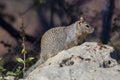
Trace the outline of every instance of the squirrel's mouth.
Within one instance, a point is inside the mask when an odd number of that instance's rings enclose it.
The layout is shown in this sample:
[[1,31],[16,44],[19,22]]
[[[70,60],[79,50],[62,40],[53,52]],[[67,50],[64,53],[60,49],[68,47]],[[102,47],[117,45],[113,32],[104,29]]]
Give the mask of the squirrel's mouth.
[[93,33],[94,32],[94,28],[90,28],[88,32],[89,33]]

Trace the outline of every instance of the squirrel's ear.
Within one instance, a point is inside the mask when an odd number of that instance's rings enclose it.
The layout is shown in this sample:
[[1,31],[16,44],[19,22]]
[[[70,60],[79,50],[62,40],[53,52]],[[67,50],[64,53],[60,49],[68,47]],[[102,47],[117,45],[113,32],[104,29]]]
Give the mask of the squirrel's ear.
[[79,24],[84,23],[84,21],[85,21],[83,17],[80,17],[79,21],[81,23]]
[[83,17],[80,17],[79,20],[83,20]]

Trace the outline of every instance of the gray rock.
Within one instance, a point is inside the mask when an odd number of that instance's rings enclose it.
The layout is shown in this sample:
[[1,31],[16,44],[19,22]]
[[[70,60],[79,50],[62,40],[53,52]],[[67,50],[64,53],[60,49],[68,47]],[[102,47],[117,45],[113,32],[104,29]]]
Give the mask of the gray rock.
[[30,73],[26,79],[27,80],[120,80],[120,76],[119,78],[120,72],[120,67],[115,60],[117,56],[113,48],[114,47],[107,46],[109,45],[104,45],[93,42],[86,42],[82,44],[82,45],[74,47],[70,49],[66,50],[63,51],[58,53],[57,55],[53,57],[48,59],[45,63],[36,68],[35,70]]

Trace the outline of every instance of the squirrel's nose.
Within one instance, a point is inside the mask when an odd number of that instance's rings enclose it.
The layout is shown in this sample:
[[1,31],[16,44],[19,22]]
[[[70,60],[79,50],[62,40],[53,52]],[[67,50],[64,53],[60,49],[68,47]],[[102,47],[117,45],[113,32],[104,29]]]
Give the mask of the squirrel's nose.
[[88,32],[93,33],[94,32],[94,28],[89,29],[90,31]]

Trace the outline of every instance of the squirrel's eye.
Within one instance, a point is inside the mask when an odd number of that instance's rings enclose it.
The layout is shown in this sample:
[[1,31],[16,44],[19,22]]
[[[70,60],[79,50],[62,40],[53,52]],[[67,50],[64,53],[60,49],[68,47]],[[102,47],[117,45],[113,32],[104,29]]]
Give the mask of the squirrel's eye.
[[89,25],[87,25],[85,26],[89,28]]

